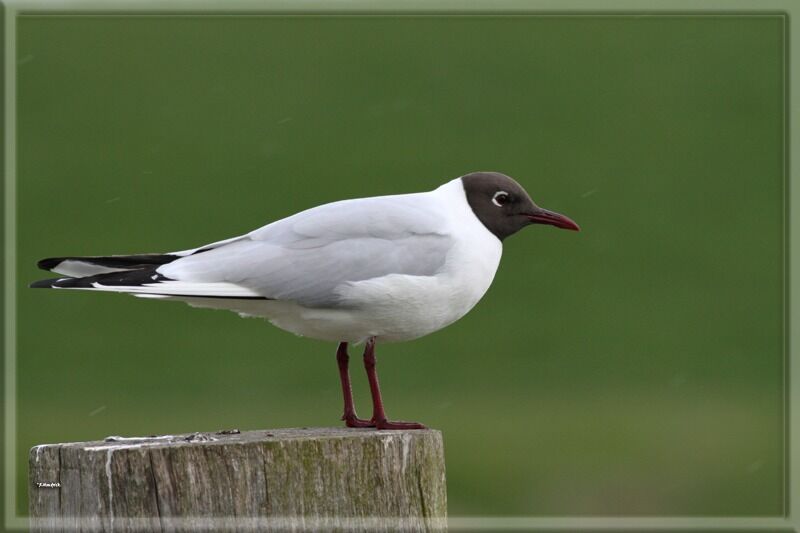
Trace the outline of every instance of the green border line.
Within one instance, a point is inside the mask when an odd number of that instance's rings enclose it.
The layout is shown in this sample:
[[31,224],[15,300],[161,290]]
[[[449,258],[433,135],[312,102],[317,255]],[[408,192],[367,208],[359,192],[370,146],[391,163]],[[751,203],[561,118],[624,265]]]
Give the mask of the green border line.
[[[800,290],[791,280],[791,266],[800,263],[800,232],[792,230],[791,205],[800,205],[800,189],[792,186],[791,154],[800,154],[800,142],[789,134],[800,122],[800,114],[792,114],[790,104],[797,85],[792,67],[800,56],[799,39],[791,39],[791,17],[800,11],[800,3],[789,0],[609,0],[599,7],[596,0],[354,0],[229,0],[221,10],[219,0],[73,0],[14,0],[4,3],[3,31],[5,76],[4,97],[3,164],[5,172],[4,199],[4,372],[4,525],[6,530],[28,530],[28,517],[17,515],[16,472],[16,238],[16,22],[18,16],[117,16],[127,14],[139,16],[247,16],[251,15],[336,16],[580,16],[591,17],[614,16],[784,16],[784,168],[785,184],[784,213],[784,346],[784,516],[744,517],[615,517],[471,516],[449,517],[448,522],[452,529],[467,530],[631,531],[645,529],[655,531],[800,531],[800,467],[800,387],[791,388],[790,383],[800,383],[800,365],[796,348],[800,333],[793,327]],[[266,523],[253,522],[248,529],[263,527]],[[207,525],[214,527],[212,518]]]

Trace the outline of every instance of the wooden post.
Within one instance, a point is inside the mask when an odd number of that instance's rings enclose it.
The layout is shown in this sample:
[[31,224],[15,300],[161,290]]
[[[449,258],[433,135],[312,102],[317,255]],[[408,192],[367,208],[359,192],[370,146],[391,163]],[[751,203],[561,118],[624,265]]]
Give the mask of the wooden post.
[[105,441],[43,445],[31,448],[29,466],[31,531],[80,530],[124,531],[194,531],[198,529],[236,531],[438,531],[446,528],[445,466],[441,433],[435,430],[394,431],[320,428],[211,433],[137,438],[108,437]]

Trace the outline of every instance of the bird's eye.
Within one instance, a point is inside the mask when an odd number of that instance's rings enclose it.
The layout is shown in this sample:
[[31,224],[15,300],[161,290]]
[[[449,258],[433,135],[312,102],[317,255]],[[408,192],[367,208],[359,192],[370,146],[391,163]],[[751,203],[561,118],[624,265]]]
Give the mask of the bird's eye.
[[509,203],[510,201],[510,196],[507,192],[503,191],[499,191],[494,194],[492,201],[496,206],[501,207]]

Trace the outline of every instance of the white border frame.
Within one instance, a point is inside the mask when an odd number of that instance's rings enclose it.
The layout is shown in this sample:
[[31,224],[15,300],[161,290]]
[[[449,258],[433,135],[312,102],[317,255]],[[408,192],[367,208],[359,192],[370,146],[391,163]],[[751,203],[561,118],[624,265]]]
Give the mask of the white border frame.
[[[800,39],[791,39],[788,22],[793,14],[800,12],[800,5],[788,0],[616,0],[599,2],[588,0],[284,0],[214,2],[207,0],[129,0],[125,1],[95,0],[14,0],[5,3],[4,36],[5,84],[4,285],[4,476],[4,524],[6,530],[28,530],[29,517],[17,515],[16,409],[16,17],[20,14],[52,14],[131,13],[156,16],[185,15],[241,16],[249,14],[340,15],[350,16],[366,13],[388,16],[419,15],[566,15],[617,16],[634,13],[679,15],[784,16],[788,57],[786,64],[794,64],[793,59],[800,57]],[[785,424],[785,511],[783,516],[751,517],[546,517],[536,516],[502,517],[459,516],[448,518],[449,528],[461,530],[540,530],[563,531],[587,530],[604,531],[651,530],[763,531],[768,530],[799,531],[795,518],[800,512],[800,454],[788,444],[800,442],[800,404],[800,391],[789,387],[790,382],[800,383],[800,360],[797,356],[798,330],[791,327],[800,297],[800,288],[790,283],[788,267],[784,273],[788,297],[785,303],[787,338]],[[789,135],[790,128],[800,123],[800,114],[790,115],[789,98],[796,86],[794,71],[786,72],[785,116],[788,153],[800,153],[800,143]],[[306,520],[308,527],[364,528],[364,522],[338,518],[321,518],[313,522]],[[787,154],[785,161],[787,177],[786,221],[789,226],[788,205],[800,205],[800,187],[790,187],[794,181]],[[800,231],[788,232],[786,265],[800,264]],[[282,518],[268,520],[243,520],[241,528],[256,530],[280,525]],[[191,522],[203,530],[213,530],[223,525],[219,520],[193,518]],[[187,519],[169,519],[172,527],[185,527]],[[143,518],[142,526],[151,523]]]

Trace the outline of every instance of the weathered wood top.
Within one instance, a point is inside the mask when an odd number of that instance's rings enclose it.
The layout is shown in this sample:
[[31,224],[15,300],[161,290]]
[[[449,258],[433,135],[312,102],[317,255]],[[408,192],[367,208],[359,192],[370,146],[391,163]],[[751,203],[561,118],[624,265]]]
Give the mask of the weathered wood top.
[[425,436],[436,435],[441,439],[441,432],[433,429],[400,431],[396,430],[382,430],[339,427],[335,428],[327,427],[312,428],[305,427],[301,428],[287,428],[264,430],[240,431],[235,429],[212,432],[199,432],[170,435],[156,435],[133,437],[110,436],[102,440],[94,441],[41,444],[30,449],[32,455],[47,447],[62,447],[90,449],[96,451],[112,448],[117,449],[141,447],[165,447],[265,442],[280,442],[290,440],[313,440],[337,438],[354,439],[378,439],[415,438]]
[[229,431],[129,438],[111,437],[98,441],[41,445],[30,449],[30,506],[33,530],[49,530],[61,527],[112,530],[149,529],[167,531],[202,528],[278,530],[322,530],[326,529],[431,531],[443,529],[446,518],[446,495],[442,434],[435,430],[387,431],[341,428],[299,428],[239,432]]

